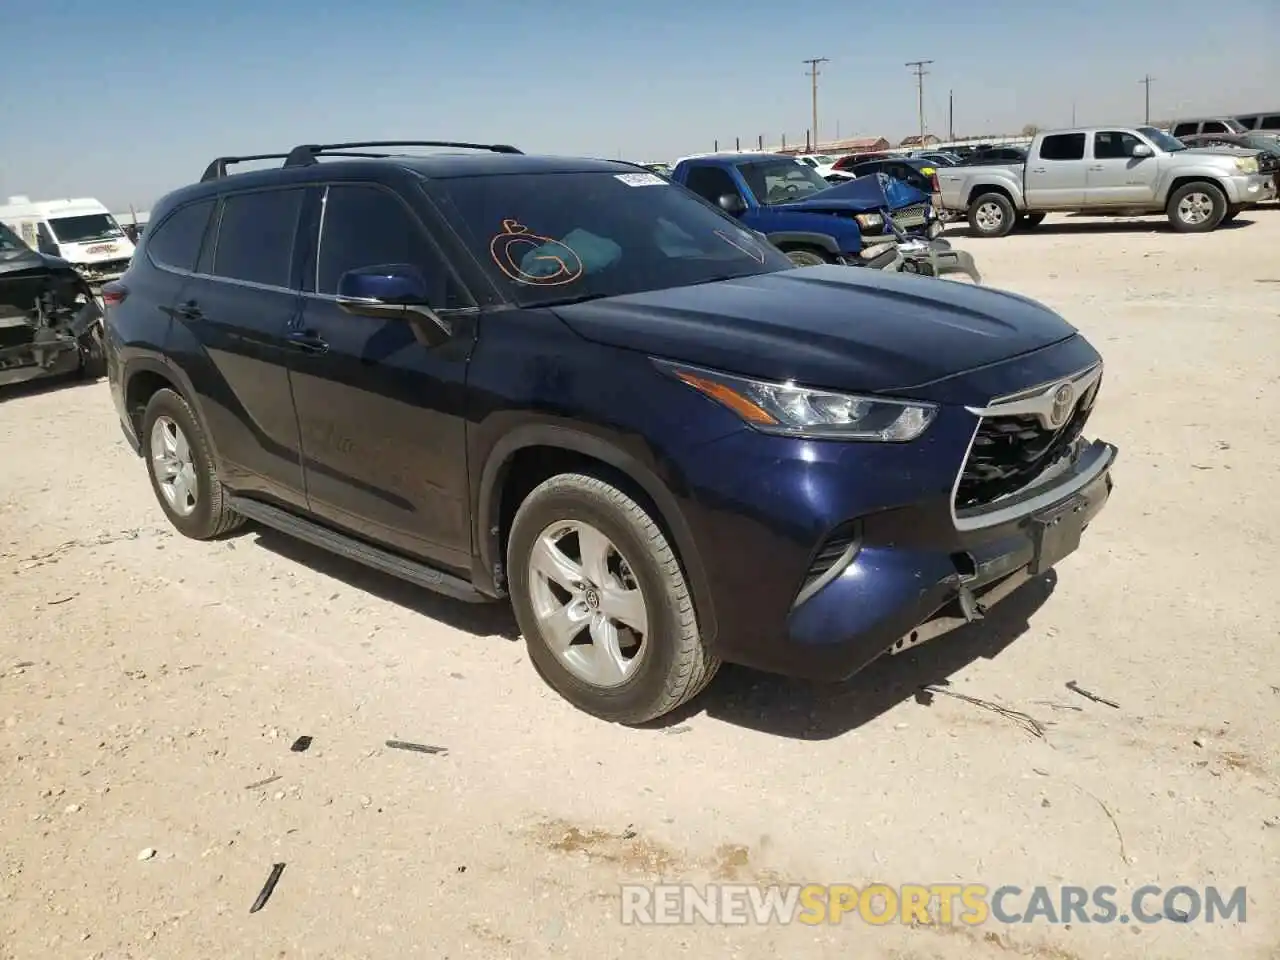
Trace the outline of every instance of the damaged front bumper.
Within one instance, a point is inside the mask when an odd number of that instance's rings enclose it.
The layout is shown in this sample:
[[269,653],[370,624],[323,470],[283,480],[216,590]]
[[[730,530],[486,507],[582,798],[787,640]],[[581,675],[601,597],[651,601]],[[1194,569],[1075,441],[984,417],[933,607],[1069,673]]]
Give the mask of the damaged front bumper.
[[913,238],[901,241],[892,238],[887,242],[865,247],[860,256],[862,265],[893,272],[900,272],[925,276],[939,277],[961,274],[969,277],[974,284],[982,284],[982,279],[973,258],[968,252],[954,248],[947,239],[936,237],[927,241]]
[[102,322],[103,314],[97,298],[86,288],[71,320],[62,323],[50,322],[50,318],[40,315],[34,320],[23,317],[0,317],[0,387],[47,377],[71,373],[81,368],[83,343],[90,331]]

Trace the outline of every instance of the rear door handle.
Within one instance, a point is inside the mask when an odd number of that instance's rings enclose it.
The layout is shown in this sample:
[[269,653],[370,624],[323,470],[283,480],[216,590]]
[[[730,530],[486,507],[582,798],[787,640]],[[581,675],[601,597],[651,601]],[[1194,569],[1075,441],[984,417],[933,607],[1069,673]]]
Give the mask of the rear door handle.
[[304,352],[314,354],[324,354],[329,348],[329,343],[313,331],[309,330],[295,330],[289,332],[286,337],[286,341],[295,348]]
[[203,314],[195,300],[190,300],[178,305],[175,311],[178,317],[188,320],[198,320],[202,318]]

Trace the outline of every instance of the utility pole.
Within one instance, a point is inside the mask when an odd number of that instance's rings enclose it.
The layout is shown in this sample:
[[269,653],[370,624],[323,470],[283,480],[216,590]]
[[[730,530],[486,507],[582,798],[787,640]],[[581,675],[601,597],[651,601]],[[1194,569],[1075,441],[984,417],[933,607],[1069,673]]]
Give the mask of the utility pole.
[[1156,79],[1148,75],[1144,75],[1144,78],[1138,82],[1145,86],[1145,124],[1150,125],[1150,119],[1151,115],[1150,106],[1150,85]]
[[1076,104],[1073,99],[1072,106],[1072,113],[1071,126],[1074,127],[1077,125],[1076,116]]
[[925,126],[923,100],[923,77],[929,72],[923,68],[927,65],[933,63],[932,59],[908,62],[904,65],[913,68],[916,77],[918,92],[919,147],[924,147]]
[[816,150],[818,139],[818,105],[817,80],[819,73],[818,64],[829,62],[829,58],[812,58],[802,61],[810,66],[809,74],[811,79],[812,99],[812,125],[811,129],[812,143],[810,149]]
[[955,141],[954,118],[954,92],[952,89],[949,93],[949,121],[948,125],[949,133],[949,140]]

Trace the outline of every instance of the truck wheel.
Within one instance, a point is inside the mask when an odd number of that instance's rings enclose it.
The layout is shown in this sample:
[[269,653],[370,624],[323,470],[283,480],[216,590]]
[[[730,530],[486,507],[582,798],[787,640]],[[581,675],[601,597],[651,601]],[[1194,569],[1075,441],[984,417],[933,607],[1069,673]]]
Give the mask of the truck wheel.
[[1216,228],[1223,220],[1227,213],[1227,201],[1220,188],[1210,182],[1196,182],[1183,185],[1174,191],[1167,202],[1167,214],[1174,229],[1179,232],[1209,232]]
[[107,367],[104,340],[101,322],[95,322],[91,328],[82,336],[79,343],[80,355],[80,377],[85,380],[97,380],[107,376]]
[[1018,229],[1033,229],[1042,223],[1046,215],[1045,213],[1032,213],[1019,216],[1017,225]]
[[633,498],[600,479],[580,474],[561,474],[542,482],[520,505],[512,525],[507,552],[509,587],[515,614],[536,670],[559,694],[581,710],[608,721],[637,725],[665,715],[702,691],[717,671],[720,662],[707,651],[700,637],[689,590],[677,557],[654,519]]
[[823,265],[834,262],[827,256],[814,250],[801,248],[785,251],[786,255],[795,266],[803,267]]
[[995,238],[1007,236],[1016,226],[1017,214],[1009,198],[1000,193],[989,193],[978,196],[969,206],[968,218],[971,229],[976,236],[987,238]]
[[1240,213],[1244,210],[1243,206],[1238,205],[1229,207],[1218,225],[1227,224],[1233,222]]
[[206,437],[186,400],[173,390],[161,389],[152,396],[143,414],[141,435],[147,468],[156,497],[170,522],[180,533],[193,539],[208,540],[228,532],[243,524],[243,518],[226,506],[222,486],[217,476]]

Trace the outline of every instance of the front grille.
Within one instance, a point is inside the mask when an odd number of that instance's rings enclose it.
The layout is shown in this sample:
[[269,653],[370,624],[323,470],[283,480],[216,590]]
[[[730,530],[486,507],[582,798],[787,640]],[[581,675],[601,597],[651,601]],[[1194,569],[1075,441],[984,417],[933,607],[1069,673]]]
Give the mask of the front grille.
[[1046,428],[1035,415],[1004,415],[986,416],[981,419],[956,491],[955,508],[961,510],[984,506],[1027,486],[1068,452],[1081,433],[1092,411],[1100,383],[1100,378],[1077,400],[1072,413],[1059,429]]
[[114,277],[123,274],[130,264],[130,257],[116,260],[98,262],[90,264],[82,264],[78,266],[78,271],[87,279],[91,280],[106,277]]
[[899,227],[908,228],[922,226],[927,222],[927,215],[928,205],[924,203],[909,206],[892,213],[892,219]]

